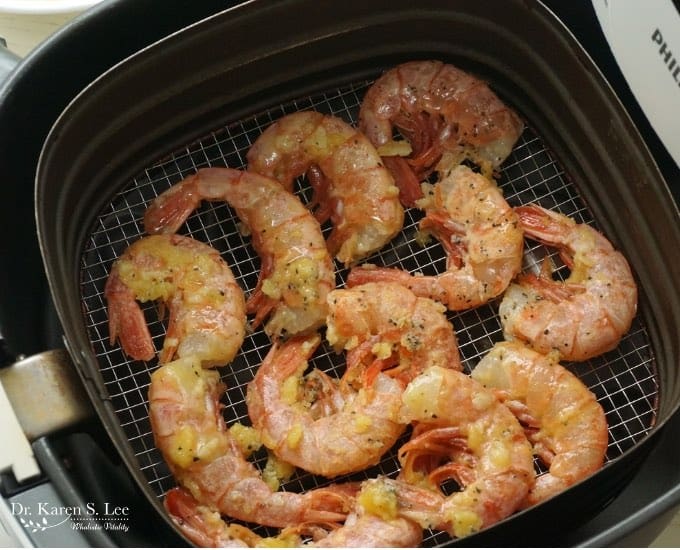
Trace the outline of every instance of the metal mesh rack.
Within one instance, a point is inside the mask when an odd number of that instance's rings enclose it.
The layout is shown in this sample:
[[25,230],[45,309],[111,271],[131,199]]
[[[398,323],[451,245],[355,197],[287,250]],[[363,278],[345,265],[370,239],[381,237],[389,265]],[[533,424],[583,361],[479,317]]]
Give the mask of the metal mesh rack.
[[[264,128],[284,114],[310,108],[356,123],[361,97],[371,82],[363,81],[327,93],[306,97],[219,129],[148,168],[115,197],[99,215],[81,259],[81,283],[84,318],[107,392],[131,447],[152,490],[160,497],[175,484],[154,443],[148,418],[147,397],[149,377],[157,364],[129,361],[117,345],[109,345],[108,320],[103,290],[112,262],[126,247],[143,235],[142,217],[147,204],[171,185],[201,167],[226,165],[237,169],[245,166],[245,153]],[[656,363],[645,327],[639,316],[617,349],[592,360],[568,365],[597,396],[607,415],[609,434],[608,460],[614,460],[639,442],[654,425],[659,387]],[[502,168],[499,184],[511,206],[535,202],[568,215],[580,222],[597,225],[578,190],[537,133],[529,125]],[[255,289],[260,263],[247,238],[240,234],[238,220],[226,204],[206,204],[193,214],[180,232],[219,249],[243,289],[248,293]],[[416,210],[408,210],[402,235],[366,261],[434,274],[445,269],[445,252],[436,241],[423,247],[414,240],[421,213]],[[228,388],[224,399],[227,424],[238,421],[248,424],[245,396],[246,387],[270,347],[270,341],[261,330],[249,335],[235,361],[221,371]],[[493,344],[503,339],[495,302],[469,311],[448,314],[457,332],[463,364],[468,372]],[[336,375],[342,372],[343,358],[322,347],[313,358],[313,365]],[[379,474],[394,475],[399,468],[393,451],[376,467],[346,479],[361,479]],[[161,349],[165,328],[152,304],[143,306],[157,349]],[[329,481],[301,472],[283,486],[288,490],[303,490]],[[525,269],[534,269],[549,251],[540,245],[526,241]],[[423,543],[430,546],[446,542],[446,534],[430,533]],[[310,198],[310,188],[302,180],[297,191],[305,202]],[[338,280],[344,285],[346,271],[338,265]],[[556,273],[563,278],[568,272],[563,265]],[[256,463],[264,460],[263,453],[255,457]],[[552,260],[559,266],[559,257]]]

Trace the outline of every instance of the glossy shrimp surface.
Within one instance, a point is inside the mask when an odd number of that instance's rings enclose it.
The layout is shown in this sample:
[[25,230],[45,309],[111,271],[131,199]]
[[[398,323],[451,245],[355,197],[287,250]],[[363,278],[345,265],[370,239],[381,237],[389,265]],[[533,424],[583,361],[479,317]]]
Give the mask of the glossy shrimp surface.
[[260,175],[227,168],[205,168],[186,178],[159,196],[146,211],[144,222],[146,230],[151,233],[175,232],[202,201],[225,201],[232,207],[251,234],[253,246],[261,260],[261,270],[257,286],[247,303],[247,312],[256,314],[252,325],[257,326],[267,317],[265,330],[271,337],[276,338],[312,331],[324,323],[327,310],[326,296],[336,286],[333,265],[318,223],[297,197],[282,188],[276,181]]
[[471,377],[490,388],[495,388],[500,398],[516,415],[525,427],[535,453],[549,468],[548,472],[538,477],[526,500],[525,506],[536,504],[558,493],[598,470],[603,465],[608,443],[608,429],[605,414],[593,393],[573,374],[558,363],[554,355],[543,355],[517,342],[502,342],[495,345],[476,366]]
[[106,283],[104,292],[107,302],[111,344],[119,340],[124,352],[135,360],[150,361],[155,355],[154,345],[139,302],[158,301],[168,308],[169,319],[167,331],[159,361],[165,363],[176,357],[195,356],[206,366],[225,365],[234,358],[244,340],[246,321],[244,293],[236,282],[230,269],[214,248],[190,238],[176,235],[145,236],[130,245],[114,263]]
[[254,427],[260,431],[263,443],[281,459],[312,473],[329,477],[360,471],[379,462],[383,454],[390,449],[405,429],[405,425],[397,421],[403,386],[397,381],[379,372],[372,384],[356,390],[315,370],[308,376],[303,376],[308,366],[308,360],[319,345],[320,337],[314,335],[291,339],[272,348],[249,385],[247,395],[248,412]]
[[399,192],[390,173],[383,165],[380,157],[368,139],[353,127],[339,118],[311,111],[302,111],[285,116],[268,127],[255,142],[247,154],[249,170],[277,179],[287,190],[292,190],[294,179],[306,173],[314,190],[313,204],[318,206],[315,213],[321,224],[329,218],[334,226],[327,242],[330,252],[342,263],[348,266],[380,249],[402,229],[404,213],[398,197]]
[[315,370],[305,377],[308,361],[320,343],[320,337],[296,338],[273,348],[262,363],[248,389],[247,399],[249,415],[253,424],[261,433],[263,443],[281,459],[313,473],[330,477],[362,470],[379,462],[383,454],[391,448],[405,429],[406,424],[398,420],[404,386],[427,365],[435,363],[461,369],[455,334],[441,307],[430,300],[419,298],[398,285],[368,285],[354,289],[338,289],[330,293],[327,338],[340,350],[347,349],[347,368],[341,381]]
[[421,222],[421,229],[437,237],[447,252],[447,271],[437,275],[411,274],[400,269],[366,265],[352,269],[348,281],[350,286],[371,281],[387,281],[398,282],[410,289],[417,295],[431,298],[444,304],[450,310],[463,310],[479,306],[498,296],[505,290],[521,268],[523,248],[523,232],[517,215],[504,199],[502,193],[493,181],[465,166],[458,166],[433,186],[426,185],[428,194],[418,203],[425,209],[426,215]]
[[216,370],[200,369],[193,358],[182,358],[164,365],[152,374],[149,392],[149,416],[156,444],[175,479],[198,503],[231,518],[273,527],[285,527],[307,523],[330,523],[342,521],[346,518],[346,490],[319,489],[301,494],[274,490],[263,479],[259,470],[246,459],[238,441],[226,427],[219,401],[225,389]]
[[[332,547],[394,548],[399,547],[411,548],[419,546],[422,541],[422,528],[412,521],[380,511],[376,513],[369,511],[362,504],[362,494],[356,499],[352,499],[351,510],[344,525],[325,525],[321,526],[307,525],[294,526],[282,530],[278,535],[270,537],[262,537],[243,525],[226,522],[218,513],[209,507],[201,505],[189,494],[181,489],[173,489],[166,495],[165,506],[171,518],[186,537],[193,543],[202,547]],[[310,538],[309,542],[302,540],[301,533],[306,533]],[[374,484],[372,479],[363,485]],[[375,492],[370,486],[367,491]]]
[[[387,165],[393,173],[402,194],[402,203],[411,207],[421,195],[419,183],[433,170],[444,171],[467,159],[479,164],[488,174],[506,159],[523,130],[521,118],[494,94],[485,82],[451,65],[436,61],[412,61],[397,66],[380,76],[364,96],[359,115],[359,126],[381,153]],[[408,143],[406,149],[393,139],[393,127],[397,127]]]
[[565,281],[555,281],[548,272],[549,264],[544,262],[541,274],[524,274],[508,288],[500,305],[499,312],[506,340],[522,340],[540,353],[557,351],[562,360],[583,361],[614,349],[624,334],[628,332],[637,309],[637,287],[627,261],[602,234],[588,225],[578,223],[566,216],[534,204],[515,208],[527,237],[559,250],[560,256],[571,272]]
[[[396,497],[398,514],[425,527],[443,530],[458,538],[470,535],[503,519],[516,511],[525,500],[534,478],[532,450],[521,425],[507,407],[489,390],[468,376],[455,370],[431,366],[410,383],[403,395],[402,419],[417,423],[411,440],[399,449],[399,457],[402,467],[398,480],[385,481]],[[455,481],[461,489],[446,495],[439,486],[449,480]]]
[[351,384],[360,383],[377,372],[386,371],[406,385],[426,368],[433,365],[462,371],[456,335],[452,326],[444,314],[445,309],[435,301],[417,296],[397,283],[386,282],[382,283],[368,283],[345,289],[337,289],[329,294],[329,311],[326,335],[329,342],[337,351],[346,350],[348,357],[348,366],[343,379]]

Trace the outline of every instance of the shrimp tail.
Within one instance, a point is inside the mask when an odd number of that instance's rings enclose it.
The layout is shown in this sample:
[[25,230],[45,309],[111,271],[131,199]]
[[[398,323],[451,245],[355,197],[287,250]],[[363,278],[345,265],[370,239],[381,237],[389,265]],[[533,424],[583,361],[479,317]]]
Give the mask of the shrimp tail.
[[155,352],[153,341],[141,308],[135,299],[134,293],[118,277],[117,272],[113,272],[105,286],[105,294],[107,301],[109,316],[109,322],[110,344],[113,345],[118,340],[124,352],[135,360],[149,361],[154,358]]
[[539,206],[535,204],[530,204],[513,208],[518,216],[522,227],[528,236],[546,245],[559,245],[561,241],[561,236],[565,234],[574,224],[571,220]]
[[205,506],[200,505],[189,492],[180,488],[173,488],[167,492],[164,501],[164,506],[170,517],[184,535],[194,544],[200,547],[254,547],[263,539],[247,528],[237,524],[230,525],[223,521],[218,513]]
[[166,191],[163,195],[156,199],[147,209],[144,216],[144,227],[146,232],[150,234],[157,234],[161,233],[168,234],[177,232],[192,212],[198,208],[201,198],[196,191],[199,172],[186,178]]

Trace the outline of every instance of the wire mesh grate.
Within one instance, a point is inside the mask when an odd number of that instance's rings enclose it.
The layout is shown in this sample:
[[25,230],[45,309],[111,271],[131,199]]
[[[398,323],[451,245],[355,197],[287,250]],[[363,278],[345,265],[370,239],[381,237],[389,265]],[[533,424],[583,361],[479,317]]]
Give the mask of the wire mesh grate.
[[[155,445],[148,418],[147,391],[155,363],[130,362],[117,345],[109,345],[108,320],[103,290],[112,262],[133,242],[143,235],[142,219],[146,206],[161,192],[202,166],[244,167],[247,149],[267,126],[283,115],[303,109],[312,109],[356,123],[361,97],[371,82],[363,81],[333,91],[299,99],[219,129],[144,170],[100,212],[81,257],[81,284],[84,318],[106,390],[131,447],[153,492],[159,497],[176,484]],[[568,365],[596,395],[605,410],[609,426],[608,461],[616,459],[643,439],[654,425],[658,399],[658,378],[653,351],[644,325],[638,315],[630,331],[615,350],[587,362]],[[502,167],[499,184],[511,206],[535,202],[569,215],[577,221],[597,225],[577,189],[537,133],[529,126]],[[260,263],[250,244],[250,239],[240,234],[238,220],[228,205],[212,203],[203,206],[188,219],[180,232],[218,248],[246,294],[255,289]],[[415,241],[420,211],[408,210],[402,234],[367,261],[430,274],[445,270],[445,252],[436,241],[425,246]],[[224,414],[228,424],[238,421],[248,425],[245,390],[271,344],[261,329],[248,335],[236,360],[221,372],[227,385]],[[463,364],[468,372],[495,343],[503,339],[496,301],[470,311],[448,314],[457,333]],[[313,365],[336,376],[342,372],[343,358],[322,347],[313,358]],[[166,327],[152,304],[142,306],[157,350],[161,348]],[[342,479],[362,479],[380,474],[395,475],[399,468],[394,451],[375,468]],[[303,490],[329,482],[301,471],[283,486],[288,490]],[[541,245],[527,242],[525,269],[535,269],[547,252]],[[429,533],[423,543],[431,546],[447,542],[448,536],[442,533]],[[297,192],[308,202],[311,192],[305,180],[298,182]],[[339,284],[344,284],[347,272],[337,265]],[[254,460],[261,466],[265,457],[258,455]]]

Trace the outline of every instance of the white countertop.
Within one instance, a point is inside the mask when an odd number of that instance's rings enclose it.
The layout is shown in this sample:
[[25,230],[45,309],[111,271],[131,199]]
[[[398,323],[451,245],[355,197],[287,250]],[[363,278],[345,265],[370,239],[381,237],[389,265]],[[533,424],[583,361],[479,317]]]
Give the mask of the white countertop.
[[[13,52],[21,57],[25,56],[37,45],[63,25],[74,17],[78,15],[78,11],[66,13],[40,15],[7,13],[0,13],[0,36],[7,41],[7,47]],[[667,528],[650,547],[680,547],[680,514],[677,514]]]
[[12,13],[0,13],[0,36],[6,40],[8,49],[19,56],[24,57],[37,45],[71,19],[77,16],[79,12],[69,12],[65,13],[40,15]]

